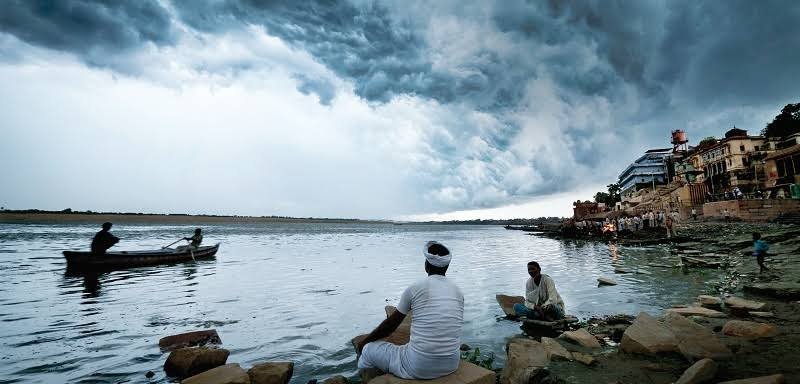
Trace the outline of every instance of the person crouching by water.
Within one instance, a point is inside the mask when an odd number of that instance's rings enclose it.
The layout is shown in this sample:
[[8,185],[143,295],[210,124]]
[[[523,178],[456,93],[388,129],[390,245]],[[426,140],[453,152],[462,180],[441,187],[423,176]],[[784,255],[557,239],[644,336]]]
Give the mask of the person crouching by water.
[[98,255],[104,255],[108,249],[114,245],[119,242],[119,239],[109,232],[113,224],[110,222],[106,222],[102,224],[102,230],[96,233],[92,241],[91,246],[91,253]]
[[201,228],[196,228],[193,236],[183,238],[183,240],[190,241],[190,244],[182,246],[175,248],[179,251],[191,250],[195,250],[199,247],[202,242],[203,238],[201,231]]
[[[424,250],[426,278],[415,282],[402,293],[396,310],[363,340],[355,348],[360,355],[358,369],[376,368],[404,379],[433,379],[447,375],[457,370],[459,364],[464,305],[464,297],[460,289],[452,282],[445,277],[452,255],[444,245],[434,241],[426,243]],[[410,311],[412,312],[410,342],[404,345],[396,345],[379,340],[392,334]]]
[[759,273],[763,273],[764,271],[769,270],[764,264],[764,259],[768,250],[769,250],[769,245],[763,240],[761,240],[761,234],[757,232],[753,233],[754,246],[753,255],[755,256],[760,269]]
[[527,266],[530,277],[526,283],[526,289],[525,304],[518,303],[514,305],[514,309],[518,316],[524,316],[530,319],[551,321],[565,318],[564,303],[557,291],[554,282],[550,276],[541,273],[541,269],[539,265],[536,261],[530,261]]

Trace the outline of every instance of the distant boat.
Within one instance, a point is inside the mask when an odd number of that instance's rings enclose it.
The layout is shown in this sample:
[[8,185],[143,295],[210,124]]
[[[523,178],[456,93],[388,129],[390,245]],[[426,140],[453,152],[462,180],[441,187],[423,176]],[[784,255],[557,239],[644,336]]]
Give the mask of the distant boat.
[[220,244],[210,246],[202,246],[192,250],[179,250],[171,248],[167,248],[156,250],[130,251],[107,252],[105,255],[97,255],[90,252],[82,251],[64,251],[63,254],[67,261],[68,268],[87,268],[85,269],[97,268],[101,269],[108,268],[119,268],[151,265],[200,259],[206,259],[213,258],[217,252]]

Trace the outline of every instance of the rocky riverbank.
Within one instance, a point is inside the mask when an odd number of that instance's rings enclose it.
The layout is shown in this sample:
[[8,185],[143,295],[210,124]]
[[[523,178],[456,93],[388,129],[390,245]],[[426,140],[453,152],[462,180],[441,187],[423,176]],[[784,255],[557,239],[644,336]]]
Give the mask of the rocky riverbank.
[[[800,357],[800,297],[800,268],[793,258],[800,256],[800,227],[770,224],[691,223],[679,226],[677,238],[667,239],[654,232],[644,232],[634,237],[597,239],[612,242],[622,255],[626,246],[640,246],[648,244],[667,244],[673,251],[673,257],[664,261],[664,267],[680,268],[684,273],[693,274],[702,279],[709,267],[721,272],[722,280],[706,295],[691,297],[656,316],[645,314],[623,314],[591,319],[570,326],[571,332],[564,332],[556,338],[541,337],[532,330],[525,336],[512,338],[508,344],[508,360],[500,377],[501,384],[570,383],[713,383],[752,378],[752,383],[800,382],[800,368],[795,363]],[[771,248],[765,264],[771,269],[761,275],[752,253],[752,232],[760,232]],[[550,232],[539,235],[553,237],[561,235]],[[618,268],[617,273],[631,272]]]

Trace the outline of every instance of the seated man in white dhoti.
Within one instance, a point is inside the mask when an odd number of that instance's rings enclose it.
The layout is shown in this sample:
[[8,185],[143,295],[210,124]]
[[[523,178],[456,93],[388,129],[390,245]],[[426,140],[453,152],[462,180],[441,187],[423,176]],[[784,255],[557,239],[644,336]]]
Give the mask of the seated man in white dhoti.
[[[459,363],[464,304],[464,297],[459,288],[445,277],[452,255],[444,245],[436,242],[427,242],[424,251],[427,277],[414,283],[404,291],[397,306],[397,310],[385,320],[362,341],[355,347],[360,355],[358,369],[376,368],[404,379],[432,379],[447,375],[457,370]],[[379,340],[392,334],[409,312],[412,311],[410,340],[408,344],[399,346]]]

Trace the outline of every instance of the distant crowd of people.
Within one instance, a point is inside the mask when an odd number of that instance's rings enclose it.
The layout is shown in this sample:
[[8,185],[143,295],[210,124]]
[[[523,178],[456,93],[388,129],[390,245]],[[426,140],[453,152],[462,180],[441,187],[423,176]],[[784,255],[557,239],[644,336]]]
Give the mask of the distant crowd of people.
[[[660,210],[651,210],[640,215],[627,216],[623,216],[615,218],[606,218],[603,220],[588,220],[572,221],[566,224],[574,228],[567,228],[574,230],[577,235],[592,236],[601,236],[610,232],[624,235],[652,228],[664,228],[667,232],[667,237],[676,236],[676,226],[681,220],[681,215],[678,210],[673,210],[669,212]],[[696,213],[693,209],[693,215],[696,220]]]
[[747,194],[743,193],[738,186],[718,194],[713,194],[709,191],[706,191],[705,202],[723,201],[730,200],[757,199],[781,199],[786,197],[784,191],[781,189],[774,189],[769,192],[764,192],[757,188],[751,193]]

